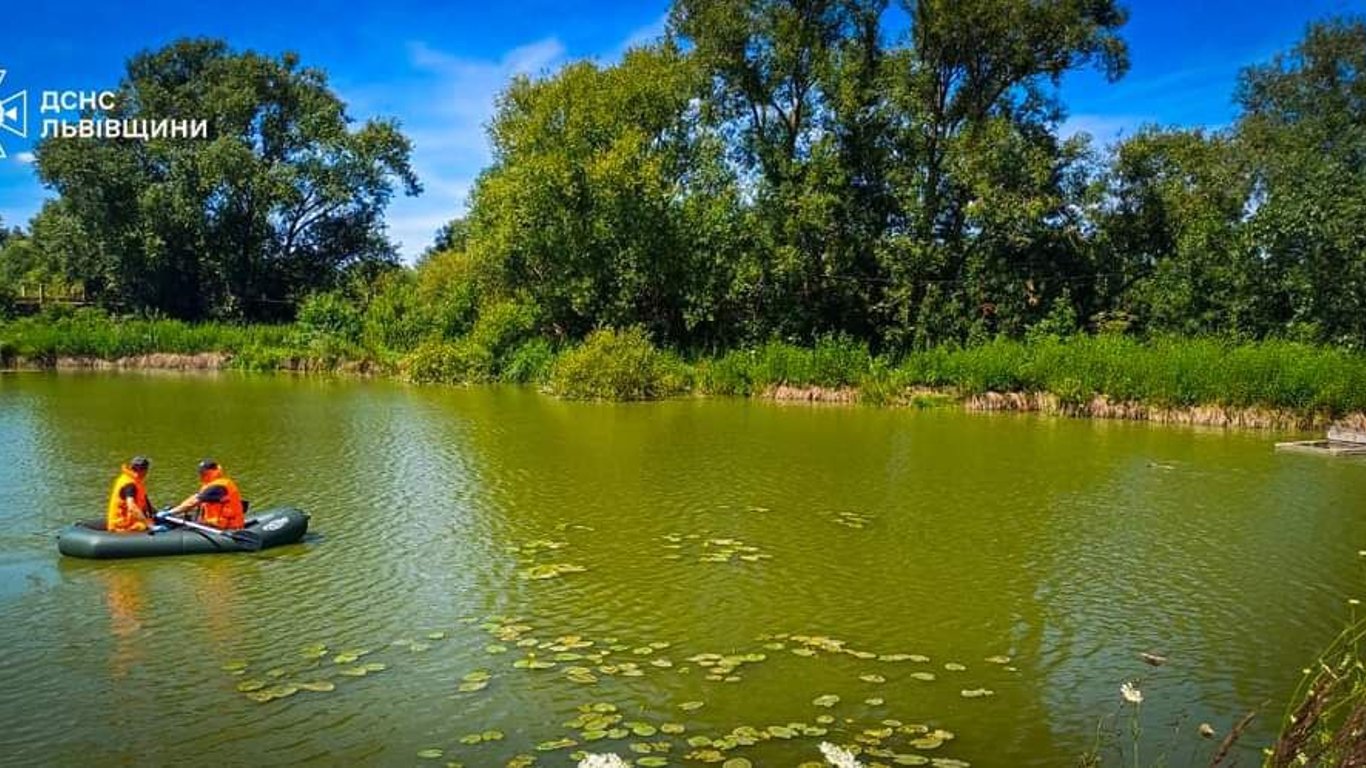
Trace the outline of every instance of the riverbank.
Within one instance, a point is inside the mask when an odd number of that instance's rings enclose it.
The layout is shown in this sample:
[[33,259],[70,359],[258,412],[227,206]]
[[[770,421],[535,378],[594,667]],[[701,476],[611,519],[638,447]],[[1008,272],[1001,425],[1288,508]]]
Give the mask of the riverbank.
[[429,341],[407,350],[365,348],[298,325],[242,326],[84,317],[45,320],[32,318],[0,324],[0,364],[9,369],[218,371],[237,370],[391,376],[420,383],[470,384],[504,382],[536,385],[555,395],[573,399],[636,400],[693,395],[755,397],[780,401],[926,408],[957,405],[971,411],[1019,411],[1081,417],[1262,429],[1320,429],[1337,420],[1366,413],[1366,356],[1344,350],[1278,341],[1236,343],[1205,339],[1140,340],[1116,336],[1049,338],[1024,342],[1000,340],[971,348],[939,348],[883,357],[848,339],[824,339],[809,348],[776,342],[714,356],[686,356],[654,347],[640,330],[599,331],[579,345],[556,349],[543,339],[508,341],[468,336],[453,342]]

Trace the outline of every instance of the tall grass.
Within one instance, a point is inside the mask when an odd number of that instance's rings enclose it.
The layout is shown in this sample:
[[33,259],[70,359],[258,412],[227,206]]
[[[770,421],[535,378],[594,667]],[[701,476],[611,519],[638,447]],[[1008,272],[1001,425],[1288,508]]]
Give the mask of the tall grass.
[[1158,338],[1147,341],[1115,335],[1034,338],[1029,341],[996,340],[970,348],[944,347],[875,357],[863,343],[841,336],[825,337],[809,348],[775,341],[685,363],[671,353],[656,349],[641,330],[602,331],[577,348],[557,349],[536,334],[536,316],[530,307],[510,301],[483,306],[473,324],[456,338],[434,333],[410,351],[376,347],[354,322],[341,323],[320,305],[299,324],[270,326],[112,318],[94,311],[24,318],[0,324],[0,358],[52,361],[60,357],[120,358],[155,353],[191,354],[214,351],[231,355],[233,366],[258,370],[338,367],[350,361],[377,361],[418,381],[546,383],[562,396],[596,399],[637,399],[667,396],[688,391],[712,395],[754,396],[778,386],[858,389],[862,401],[873,404],[914,403],[926,387],[966,397],[991,392],[1052,393],[1065,403],[1083,404],[1097,396],[1160,407],[1215,406],[1276,408],[1335,417],[1366,410],[1366,354],[1282,340],[1236,343],[1215,339]]

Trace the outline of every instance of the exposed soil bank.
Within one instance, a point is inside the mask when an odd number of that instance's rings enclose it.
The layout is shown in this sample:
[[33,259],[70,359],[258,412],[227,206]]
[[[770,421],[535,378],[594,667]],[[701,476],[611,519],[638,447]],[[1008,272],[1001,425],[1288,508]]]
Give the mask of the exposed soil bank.
[[[959,404],[970,412],[1033,412],[1083,418],[1118,419],[1189,425],[1284,430],[1313,430],[1325,428],[1331,424],[1366,424],[1366,414],[1352,414],[1343,419],[1335,420],[1322,413],[1303,413],[1285,409],[1258,407],[1239,408],[1210,405],[1179,407],[1159,407],[1137,402],[1113,402],[1105,396],[1095,396],[1083,403],[1066,402],[1052,393],[992,392],[964,397],[948,389],[914,388],[896,397],[889,405]],[[850,388],[801,387],[777,386],[764,391],[760,397],[784,402],[851,403],[859,401],[858,389]]]
[[[1033,412],[1083,418],[1121,419],[1204,426],[1288,430],[1319,430],[1334,424],[1366,426],[1366,414],[1356,413],[1336,421],[1321,413],[1302,413],[1286,409],[1258,407],[1236,408],[1213,405],[1181,407],[1159,407],[1137,402],[1113,402],[1105,396],[1096,396],[1082,403],[1066,402],[1054,394],[1043,392],[991,392],[963,397],[951,389],[911,388],[889,399],[885,405],[922,407],[953,404],[974,412]],[[106,370],[221,371],[232,367],[233,356],[227,353],[208,352],[195,354],[156,353],[109,360],[91,357],[64,357],[38,360],[15,358],[5,361],[5,368],[20,370]],[[775,401],[854,405],[862,399],[858,388],[778,385],[764,390],[758,397]],[[325,372],[349,375],[374,375],[382,372],[372,361],[346,361],[329,367],[304,359],[285,360],[279,370],[294,372]]]

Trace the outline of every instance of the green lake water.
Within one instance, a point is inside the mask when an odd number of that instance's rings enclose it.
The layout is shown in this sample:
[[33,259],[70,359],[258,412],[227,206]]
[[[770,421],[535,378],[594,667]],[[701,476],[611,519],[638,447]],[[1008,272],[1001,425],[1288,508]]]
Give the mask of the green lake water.
[[[8,374],[0,378],[0,761],[7,765],[504,765],[517,754],[536,754],[539,765],[570,766],[572,748],[536,753],[535,744],[567,737],[583,742],[580,705],[611,704],[599,731],[634,723],[642,734],[674,722],[686,732],[594,740],[588,748],[631,755],[630,744],[669,741],[668,765],[703,765],[685,740],[751,726],[769,736],[728,751],[759,766],[793,766],[816,758],[820,740],[843,743],[897,720],[882,745],[892,753],[962,760],[977,766],[1067,766],[1095,743],[1098,721],[1119,711],[1121,682],[1141,681],[1142,763],[1198,764],[1211,747],[1194,733],[1207,720],[1222,733],[1249,708],[1263,707],[1244,743],[1246,764],[1272,735],[1303,668],[1352,616],[1347,600],[1366,592],[1366,462],[1273,453],[1274,434],[1045,418],[702,399],[630,405],[568,403],[519,389],[414,388],[391,383],[235,376]],[[149,486],[154,503],[174,504],[194,489],[196,460],[217,457],[257,507],[296,505],[313,515],[306,543],[254,554],[98,562],[60,558],[54,538],[70,520],[100,515],[117,464],[135,452],[153,457]],[[916,750],[911,724],[953,732],[937,750]],[[283,693],[303,682],[321,688],[259,703],[238,688]],[[585,567],[553,578],[526,579],[551,563]],[[463,676],[487,671],[486,688],[460,693]],[[1138,660],[1145,650],[1170,657],[1159,669]],[[466,745],[461,737],[490,731],[504,738]]]

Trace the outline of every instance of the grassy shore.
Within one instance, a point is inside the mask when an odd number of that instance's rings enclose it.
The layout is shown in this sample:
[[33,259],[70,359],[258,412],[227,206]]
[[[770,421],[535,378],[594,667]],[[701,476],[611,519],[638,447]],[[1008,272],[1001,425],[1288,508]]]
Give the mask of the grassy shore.
[[253,370],[372,370],[421,383],[535,383],[558,395],[575,399],[640,400],[689,394],[784,397],[889,405],[922,405],[949,399],[974,400],[1011,392],[1013,407],[1041,407],[1086,415],[1101,402],[1155,409],[1273,409],[1321,421],[1366,411],[1366,354],[1284,341],[1235,342],[1211,339],[1136,339],[1118,335],[996,341],[971,348],[942,348],[879,356],[849,339],[828,338],[808,347],[776,342],[714,355],[683,355],[654,347],[639,329],[598,331],[581,344],[557,349],[540,337],[477,326],[470,334],[453,340],[431,339],[405,351],[376,347],[303,325],[249,326],[183,323],[171,320],[117,320],[90,312],[61,317],[32,317],[0,323],[0,357],[6,365],[50,366],[124,360],[126,365],[155,367],[168,356],[216,354],[219,367]]

